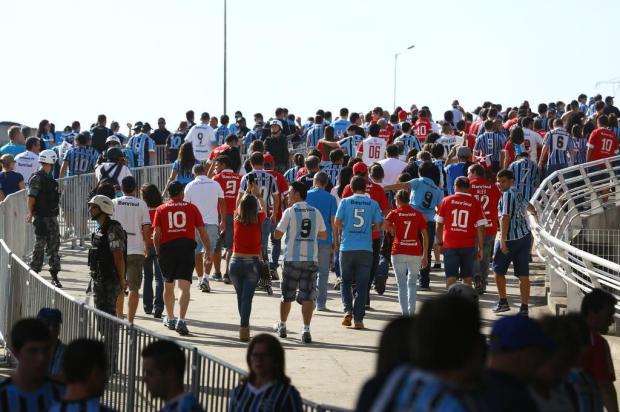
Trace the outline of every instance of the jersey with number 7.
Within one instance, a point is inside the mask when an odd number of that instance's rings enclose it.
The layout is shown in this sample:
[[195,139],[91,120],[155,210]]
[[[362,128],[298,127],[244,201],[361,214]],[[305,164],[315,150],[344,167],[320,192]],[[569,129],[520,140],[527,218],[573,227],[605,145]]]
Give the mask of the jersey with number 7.
[[336,213],[336,220],[342,221],[340,251],[372,251],[372,225],[376,223],[381,223],[383,219],[378,203],[366,195],[358,194],[354,195],[341,200]]

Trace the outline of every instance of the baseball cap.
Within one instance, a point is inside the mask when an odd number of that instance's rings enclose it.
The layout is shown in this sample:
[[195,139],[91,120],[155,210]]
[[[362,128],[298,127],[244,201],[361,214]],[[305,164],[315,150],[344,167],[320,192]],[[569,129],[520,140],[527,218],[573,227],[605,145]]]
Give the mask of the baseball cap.
[[121,143],[120,139],[116,136],[112,135],[113,136],[110,136],[106,139],[105,144],[108,144],[114,142],[120,145]]
[[613,101],[614,97],[612,96],[606,96],[604,101],[606,102],[604,103],[607,103],[611,101]]
[[144,129],[147,129],[152,130],[152,128],[148,122],[147,122],[145,123],[144,124],[142,128]]
[[121,180],[121,187],[123,191],[128,192],[132,192],[136,187],[136,181],[134,177],[132,176],[127,176]]
[[361,162],[357,162],[353,167],[353,174],[355,175],[359,175],[364,174],[368,172],[368,168],[365,163]]
[[37,319],[47,323],[54,323],[58,324],[62,323],[62,314],[60,310],[54,308],[50,308],[44,307],[38,312]]
[[134,131],[143,127],[143,122],[139,121],[137,121],[134,126],[133,129]]
[[539,324],[535,321],[526,316],[514,315],[516,316],[507,316],[496,321],[493,325],[490,337],[490,351],[496,353],[502,353],[518,351],[530,347],[539,347],[547,351],[553,350],[556,344],[544,334]]

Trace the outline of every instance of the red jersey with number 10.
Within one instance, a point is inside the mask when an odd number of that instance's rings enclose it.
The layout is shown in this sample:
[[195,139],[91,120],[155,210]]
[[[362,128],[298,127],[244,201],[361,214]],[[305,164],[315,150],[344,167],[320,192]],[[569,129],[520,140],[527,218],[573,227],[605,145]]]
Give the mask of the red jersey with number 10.
[[175,239],[186,238],[194,240],[196,227],[204,226],[204,222],[201,214],[198,208],[193,204],[179,200],[171,200],[157,207],[153,223],[153,227],[159,227],[161,230],[160,244],[164,244]]
[[613,156],[618,153],[618,141],[614,132],[606,128],[596,128],[590,135],[588,142],[588,146],[590,149],[590,161],[608,158]]
[[429,120],[424,118],[421,118],[417,120],[413,129],[414,131],[414,135],[421,141],[419,142],[424,142],[429,134],[432,132],[432,126]]
[[502,194],[496,185],[489,181],[481,177],[479,178],[474,178],[470,180],[470,192],[481,204],[486,221],[485,235],[494,235],[497,233],[498,225],[498,204]]
[[224,197],[226,205],[226,214],[233,214],[236,208],[236,200],[240,187],[241,176],[230,169],[225,169],[220,173],[214,176],[213,180],[219,183],[224,193]]
[[422,256],[422,240],[420,234],[421,231],[426,229],[427,226],[425,217],[418,211],[409,205],[406,205],[393,210],[387,215],[386,219],[394,228],[394,240],[392,248],[392,255],[401,254],[417,256]]
[[443,199],[437,211],[436,220],[439,223],[443,223],[443,246],[446,248],[469,248],[475,246],[477,227],[487,224],[479,201],[469,193],[457,193]]

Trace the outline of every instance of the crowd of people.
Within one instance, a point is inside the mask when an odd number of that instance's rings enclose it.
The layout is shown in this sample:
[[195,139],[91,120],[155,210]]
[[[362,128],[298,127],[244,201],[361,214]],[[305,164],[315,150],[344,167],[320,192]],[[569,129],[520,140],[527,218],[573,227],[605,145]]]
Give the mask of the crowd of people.
[[[48,120],[42,120],[35,136],[26,128],[9,128],[10,143],[1,148],[3,169],[0,175],[0,189],[5,196],[25,186],[27,193],[28,221],[34,224],[36,241],[29,266],[40,273],[46,251],[53,285],[60,288],[59,228],[60,192],[57,178],[95,172],[98,183],[85,202],[97,228],[92,234],[88,261],[95,307],[123,319],[127,294],[127,320],[133,323],[140,303],[141,288],[144,313],[162,319],[163,326],[187,336],[191,286],[195,278],[198,290],[209,294],[212,281],[232,284],[237,296],[240,341],[251,341],[250,323],[253,297],[257,289],[273,294],[272,281],[280,280],[281,303],[274,330],[280,338],[287,338],[287,320],[294,300],[300,304],[303,320],[301,342],[312,343],[310,324],[314,311],[326,311],[330,271],[338,277],[333,286],[341,295],[342,326],[364,330],[364,317],[371,303],[371,293],[384,294],[390,266],[395,274],[400,312],[405,316],[415,315],[417,289],[430,290],[430,271],[443,268],[447,289],[465,286],[480,295],[486,293],[491,269],[499,298],[493,312],[510,312],[505,280],[511,265],[519,281],[520,303],[517,316],[529,316],[531,236],[527,214],[536,218],[536,206],[529,203],[541,179],[572,164],[607,158],[618,154],[618,111],[611,98],[579,96],[567,106],[562,102],[542,103],[534,110],[527,101],[508,109],[488,101],[469,113],[455,100],[439,119],[426,107],[397,108],[392,112],[377,107],[365,114],[342,109],[334,120],[330,111],[319,110],[305,121],[280,107],[267,122],[260,113],[254,114],[254,127],[250,129],[240,111],[232,124],[228,116],[214,117],[204,112],[196,124],[191,110],[175,132],[169,132],[162,117],[155,132],[148,123],[127,124],[128,135],[122,134],[117,121],[108,129],[106,115],[101,115],[89,131],[82,131],[77,120],[62,133],[54,133]],[[139,188],[131,169],[161,163],[173,164],[166,188],[147,183]],[[156,146],[165,146],[165,159],[157,159]],[[178,313],[175,317],[175,287],[179,290]],[[64,216],[69,225],[84,225],[71,220],[69,211]]]

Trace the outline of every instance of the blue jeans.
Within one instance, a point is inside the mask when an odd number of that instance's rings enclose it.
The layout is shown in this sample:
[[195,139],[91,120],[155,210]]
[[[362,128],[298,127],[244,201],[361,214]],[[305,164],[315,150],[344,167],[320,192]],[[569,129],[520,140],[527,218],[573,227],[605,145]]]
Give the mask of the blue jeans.
[[419,272],[422,258],[422,256],[418,256],[401,254],[392,255],[392,263],[396,278],[398,289],[398,298],[402,315],[407,316],[411,316],[415,314],[416,299],[417,283],[415,274]]
[[270,243],[271,241],[271,260],[269,265],[270,269],[275,269],[278,267],[278,263],[281,252],[281,239],[277,240],[273,238],[273,232],[275,231],[275,227],[272,227],[271,230]]
[[[427,257],[427,266],[421,269],[419,273],[419,283],[421,287],[428,287],[430,283],[430,278],[431,258],[433,249],[433,245],[435,237],[436,227],[436,223],[429,221],[427,223],[428,244]],[[420,239],[421,241],[421,234]]]
[[[164,310],[163,291],[163,281],[162,274],[155,252],[154,246],[149,246],[148,255],[145,260],[144,265],[143,303],[144,310],[149,312],[153,310]],[[155,290],[155,297],[153,300],[153,286],[152,288],[153,276],[155,280],[156,285]]]
[[259,278],[259,273],[260,261],[258,257],[244,257],[232,256],[229,269],[229,275],[236,292],[241,327],[248,327],[251,311],[253,298]]
[[[368,293],[368,287],[373,259],[373,253],[370,251],[340,251],[340,258],[341,280],[341,297],[344,308],[344,312],[348,313],[353,312],[354,322],[359,322],[363,321]],[[356,296],[353,301],[352,286],[355,282],[356,292]]]
[[318,266],[319,270],[317,280],[318,295],[316,301],[316,308],[325,308],[326,304],[329,272],[332,248],[330,244],[318,244]]
[[267,217],[264,222],[262,226],[261,236],[262,254],[263,258],[267,263],[268,253],[268,242],[269,236],[271,232],[271,221],[269,217]]

